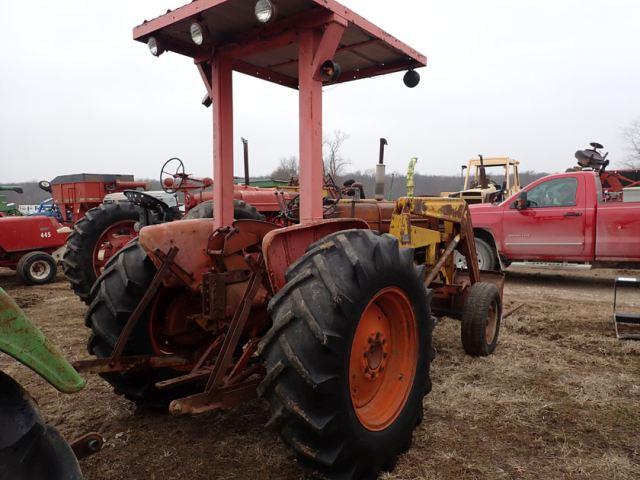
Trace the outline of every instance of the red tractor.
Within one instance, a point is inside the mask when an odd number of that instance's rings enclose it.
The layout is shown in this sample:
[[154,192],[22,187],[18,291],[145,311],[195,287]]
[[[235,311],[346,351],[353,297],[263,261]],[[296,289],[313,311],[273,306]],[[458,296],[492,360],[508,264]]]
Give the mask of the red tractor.
[[[75,223],[62,259],[64,271],[75,293],[88,305],[92,299],[91,290],[94,283],[112,257],[130,241],[137,236],[140,229],[145,226],[168,222],[184,218],[212,218],[213,213],[211,188],[214,182],[209,178],[197,178],[185,172],[184,162],[177,158],[172,158],[162,165],[160,176],[161,191],[143,191],[124,189],[106,195],[100,204],[86,211]],[[236,219],[270,220],[275,222],[280,213],[280,201],[290,201],[292,194],[282,192],[278,195],[276,190],[236,184],[234,188],[234,215]],[[136,184],[131,187],[144,185]]]
[[[99,205],[107,194],[145,186],[144,182],[134,182],[131,175],[76,174],[56,177],[52,182],[41,181],[39,187],[52,194],[57,215],[49,217],[43,216],[8,217],[0,218],[0,266],[15,269],[22,280],[28,284],[41,284],[51,282],[56,275],[58,259],[64,254],[64,246],[75,222],[86,215],[89,210]],[[138,217],[138,213],[126,208],[118,218],[123,222],[127,221],[131,227]]]
[[[138,238],[118,252],[99,277],[85,321],[91,332],[88,351],[98,358],[77,362],[76,368],[101,374],[118,393],[139,404],[168,404],[173,415],[195,414],[232,407],[259,395],[268,400],[273,414],[270,422],[305,464],[333,478],[375,478],[381,471],[393,468],[396,457],[410,446],[413,429],[423,419],[423,398],[431,389],[429,372],[434,353],[432,343],[433,313],[461,319],[462,346],[472,355],[489,355],[496,347],[502,312],[502,275],[479,272],[468,208],[463,200],[443,198],[403,198],[396,203],[359,198],[355,187],[351,198],[325,198],[322,153],[322,88],[328,85],[405,70],[404,84],[415,88],[420,78],[414,69],[426,65],[425,57],[334,0],[283,1],[257,0],[197,0],[134,28],[134,39],[146,43],[154,56],[171,51],[194,59],[213,107],[214,143],[213,162],[214,180],[212,219],[191,219],[142,227]],[[296,203],[287,202],[284,224],[234,218],[232,75],[233,70],[299,90],[300,176]],[[453,252],[460,249],[470,266],[467,272],[455,271]]]

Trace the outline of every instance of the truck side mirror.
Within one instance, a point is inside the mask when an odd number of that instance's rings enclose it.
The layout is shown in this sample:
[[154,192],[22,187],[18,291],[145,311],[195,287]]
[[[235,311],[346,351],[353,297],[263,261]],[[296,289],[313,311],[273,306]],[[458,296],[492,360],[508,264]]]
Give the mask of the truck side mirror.
[[516,202],[516,209],[521,210],[528,208],[528,198],[527,191],[522,191],[519,196]]

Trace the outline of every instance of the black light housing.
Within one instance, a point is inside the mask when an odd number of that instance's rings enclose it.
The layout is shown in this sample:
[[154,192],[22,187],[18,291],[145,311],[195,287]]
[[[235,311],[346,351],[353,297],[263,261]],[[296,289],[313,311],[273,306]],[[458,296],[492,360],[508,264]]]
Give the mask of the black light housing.
[[409,88],[413,88],[417,86],[418,85],[420,81],[420,77],[419,73],[412,69],[409,69],[405,74],[403,78],[403,81],[405,85]]
[[323,82],[334,82],[340,77],[341,73],[341,66],[336,62],[332,60],[327,60],[320,66],[320,77]]

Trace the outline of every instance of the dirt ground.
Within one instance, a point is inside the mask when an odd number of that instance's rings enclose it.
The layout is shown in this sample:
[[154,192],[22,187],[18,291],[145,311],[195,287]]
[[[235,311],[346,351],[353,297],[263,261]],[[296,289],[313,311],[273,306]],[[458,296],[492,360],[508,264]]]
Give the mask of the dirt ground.
[[[413,448],[401,458],[394,472],[383,479],[509,479],[513,478],[630,479],[640,476],[640,342],[620,342],[614,338],[611,322],[612,285],[615,275],[640,273],[608,270],[544,270],[512,267],[506,276],[505,311],[525,305],[504,321],[499,347],[492,357],[477,359],[466,356],[461,347],[458,322],[444,319],[436,329],[435,340],[438,355],[432,367],[434,389],[424,402],[425,420],[414,434]],[[34,395],[46,417],[68,438],[93,430],[102,433],[107,442],[102,452],[80,463],[87,479],[302,479],[311,477],[297,466],[293,455],[283,446],[276,433],[262,428],[269,416],[267,406],[257,400],[224,414],[210,414],[195,418],[173,418],[164,412],[141,410],[111,392],[109,386],[98,377],[89,376],[87,389],[73,396],[61,395],[31,372],[3,355],[0,359],[0,368],[17,378]],[[56,283],[42,287],[22,287],[9,270],[0,270],[0,283],[70,359],[86,358],[87,331],[83,324],[84,308],[69,289],[62,275]]]

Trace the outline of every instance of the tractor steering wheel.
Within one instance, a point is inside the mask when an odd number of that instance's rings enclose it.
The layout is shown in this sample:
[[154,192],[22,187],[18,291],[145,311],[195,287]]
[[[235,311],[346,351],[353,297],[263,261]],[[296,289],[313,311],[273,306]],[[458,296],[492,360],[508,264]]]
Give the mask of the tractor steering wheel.
[[181,159],[175,157],[166,161],[161,168],[160,177],[160,183],[161,187],[166,193],[173,194],[179,191],[186,177],[184,165]]

